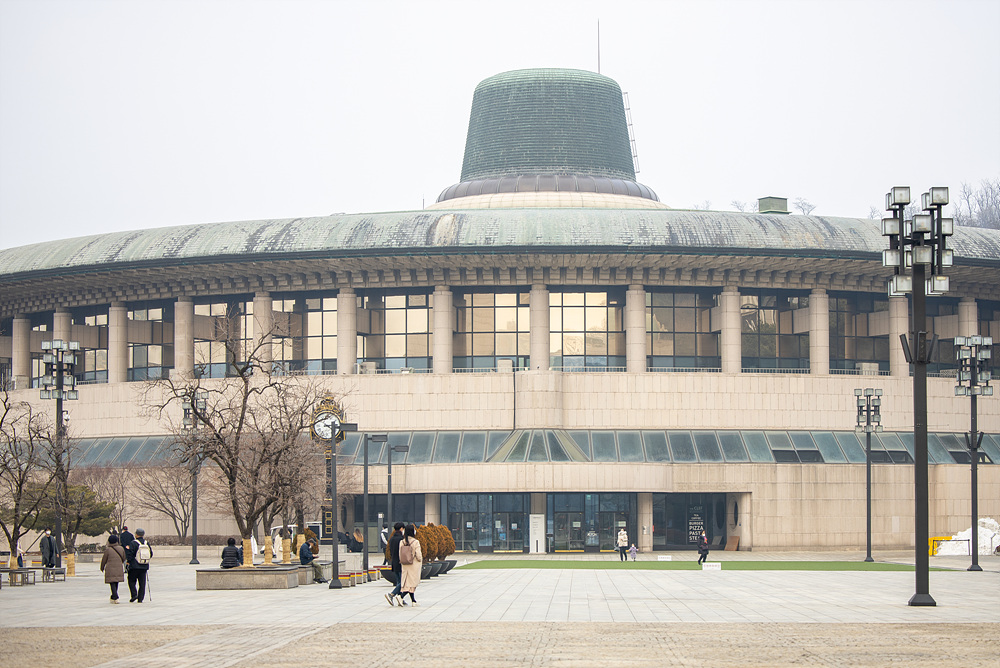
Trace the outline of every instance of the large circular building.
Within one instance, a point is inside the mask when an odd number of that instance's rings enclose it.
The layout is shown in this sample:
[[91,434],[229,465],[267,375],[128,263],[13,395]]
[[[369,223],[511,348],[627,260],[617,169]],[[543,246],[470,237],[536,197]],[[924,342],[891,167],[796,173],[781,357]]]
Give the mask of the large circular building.
[[[789,215],[781,198],[764,198],[756,214],[671,209],[635,177],[621,92],[614,80],[587,71],[542,69],[503,73],[483,81],[474,94],[462,174],[427,210],[181,226],[75,238],[0,251],[0,368],[16,396],[37,402],[43,340],[77,340],[84,350],[71,428],[81,447],[77,465],[146,462],[160,450],[169,428],[139,411],[141,381],[179,373],[222,379],[228,364],[216,323],[233,318],[248,342],[269,338],[272,360],[290,372],[316,374],[330,391],[346,397],[344,409],[361,430],[344,441],[349,462],[364,432],[389,433],[372,474],[371,522],[385,509],[387,447],[407,444],[392,482],[396,518],[448,524],[460,550],[537,552],[610,549],[621,526],[642,551],[690,547],[703,526],[714,544],[750,549],[855,549],[865,544],[865,442],[855,433],[855,388],[882,388],[882,433],[873,434],[873,545],[882,548],[914,546],[913,385],[899,337],[910,329],[908,297],[888,296],[878,221]],[[928,327],[939,338],[929,377],[930,535],[949,535],[970,526],[968,399],[955,396],[955,336],[1000,334],[1000,231],[958,227],[949,242],[955,253],[948,294],[927,299]],[[979,425],[986,433],[978,483],[981,515],[1000,515],[1000,399],[979,401]],[[338,515],[345,529],[361,520],[361,500],[346,500]],[[148,533],[168,533],[167,522],[148,518]],[[221,516],[209,534],[231,531]]]

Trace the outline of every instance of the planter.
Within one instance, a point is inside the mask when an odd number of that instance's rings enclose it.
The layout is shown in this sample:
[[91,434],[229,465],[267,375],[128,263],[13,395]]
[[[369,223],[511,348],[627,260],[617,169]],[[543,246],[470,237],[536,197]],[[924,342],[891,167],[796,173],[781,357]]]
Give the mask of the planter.
[[430,563],[424,562],[421,567],[421,579],[430,579],[431,575],[432,568]]
[[441,562],[434,561],[429,563],[430,569],[431,567],[430,577],[435,577],[439,575],[442,571],[444,564]]
[[397,574],[392,571],[391,567],[381,567],[377,570],[379,570],[381,577],[394,586],[397,582]]
[[442,574],[449,572],[453,568],[457,565],[457,560],[448,559],[443,562],[445,565],[444,569],[442,570]]

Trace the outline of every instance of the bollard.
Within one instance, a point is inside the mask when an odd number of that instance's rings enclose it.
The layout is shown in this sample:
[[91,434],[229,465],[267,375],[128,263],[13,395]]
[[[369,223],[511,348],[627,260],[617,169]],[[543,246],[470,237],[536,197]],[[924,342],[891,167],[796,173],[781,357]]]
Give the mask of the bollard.
[[67,553],[65,556],[66,575],[70,577],[76,576],[75,575],[76,556],[75,553]]

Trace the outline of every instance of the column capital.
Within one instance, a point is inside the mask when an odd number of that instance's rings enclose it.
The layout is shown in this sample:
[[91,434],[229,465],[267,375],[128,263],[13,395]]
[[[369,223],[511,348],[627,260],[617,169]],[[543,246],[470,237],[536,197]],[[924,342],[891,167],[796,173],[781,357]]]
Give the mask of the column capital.
[[254,293],[254,299],[267,299],[271,298],[271,293],[267,291],[258,291]]
[[117,301],[115,301],[110,303],[109,308],[121,309],[126,308],[127,308],[127,306],[125,302]]
[[828,291],[824,288],[814,288],[810,291],[812,295],[826,295]]
[[193,297],[189,296],[179,296],[181,297],[177,297],[176,301],[178,302],[189,303],[193,303]]

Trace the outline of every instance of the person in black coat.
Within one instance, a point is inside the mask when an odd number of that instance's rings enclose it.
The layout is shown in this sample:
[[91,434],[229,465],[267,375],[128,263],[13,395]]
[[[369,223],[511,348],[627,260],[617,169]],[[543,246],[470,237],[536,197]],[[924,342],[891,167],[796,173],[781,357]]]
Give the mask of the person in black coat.
[[147,576],[149,567],[149,563],[141,563],[137,560],[137,556],[140,544],[146,544],[143,529],[139,528],[135,533],[135,538],[125,548],[128,564],[128,584],[130,592],[130,602],[137,602],[142,603],[145,597]]
[[127,526],[123,525],[118,539],[120,545],[124,548],[128,547],[135,540],[135,536],[129,531]]
[[43,567],[51,568],[56,566],[56,562],[58,554],[58,546],[55,537],[51,535],[51,530],[46,527],[44,535],[40,542],[40,547],[42,558],[42,563]]
[[402,583],[402,566],[399,557],[399,545],[403,537],[403,530],[405,525],[400,522],[396,522],[393,527],[394,531],[388,543],[392,571],[396,576],[397,581],[395,586],[391,592],[386,594],[385,596],[390,605],[394,607],[396,598],[400,595]]
[[707,559],[709,552],[709,543],[707,537],[706,532],[702,531],[699,539],[698,546],[699,557],[698,564],[703,564]]
[[227,546],[223,548],[222,557],[221,568],[225,569],[238,567],[242,565],[242,561],[240,549],[236,547],[236,542],[234,538],[230,537],[227,541]]
[[328,581],[323,576],[322,567],[315,560],[315,555],[313,554],[312,547],[315,542],[314,538],[304,542],[300,548],[299,557],[301,565],[311,565],[313,570],[314,578],[314,582],[319,583],[323,583]]

